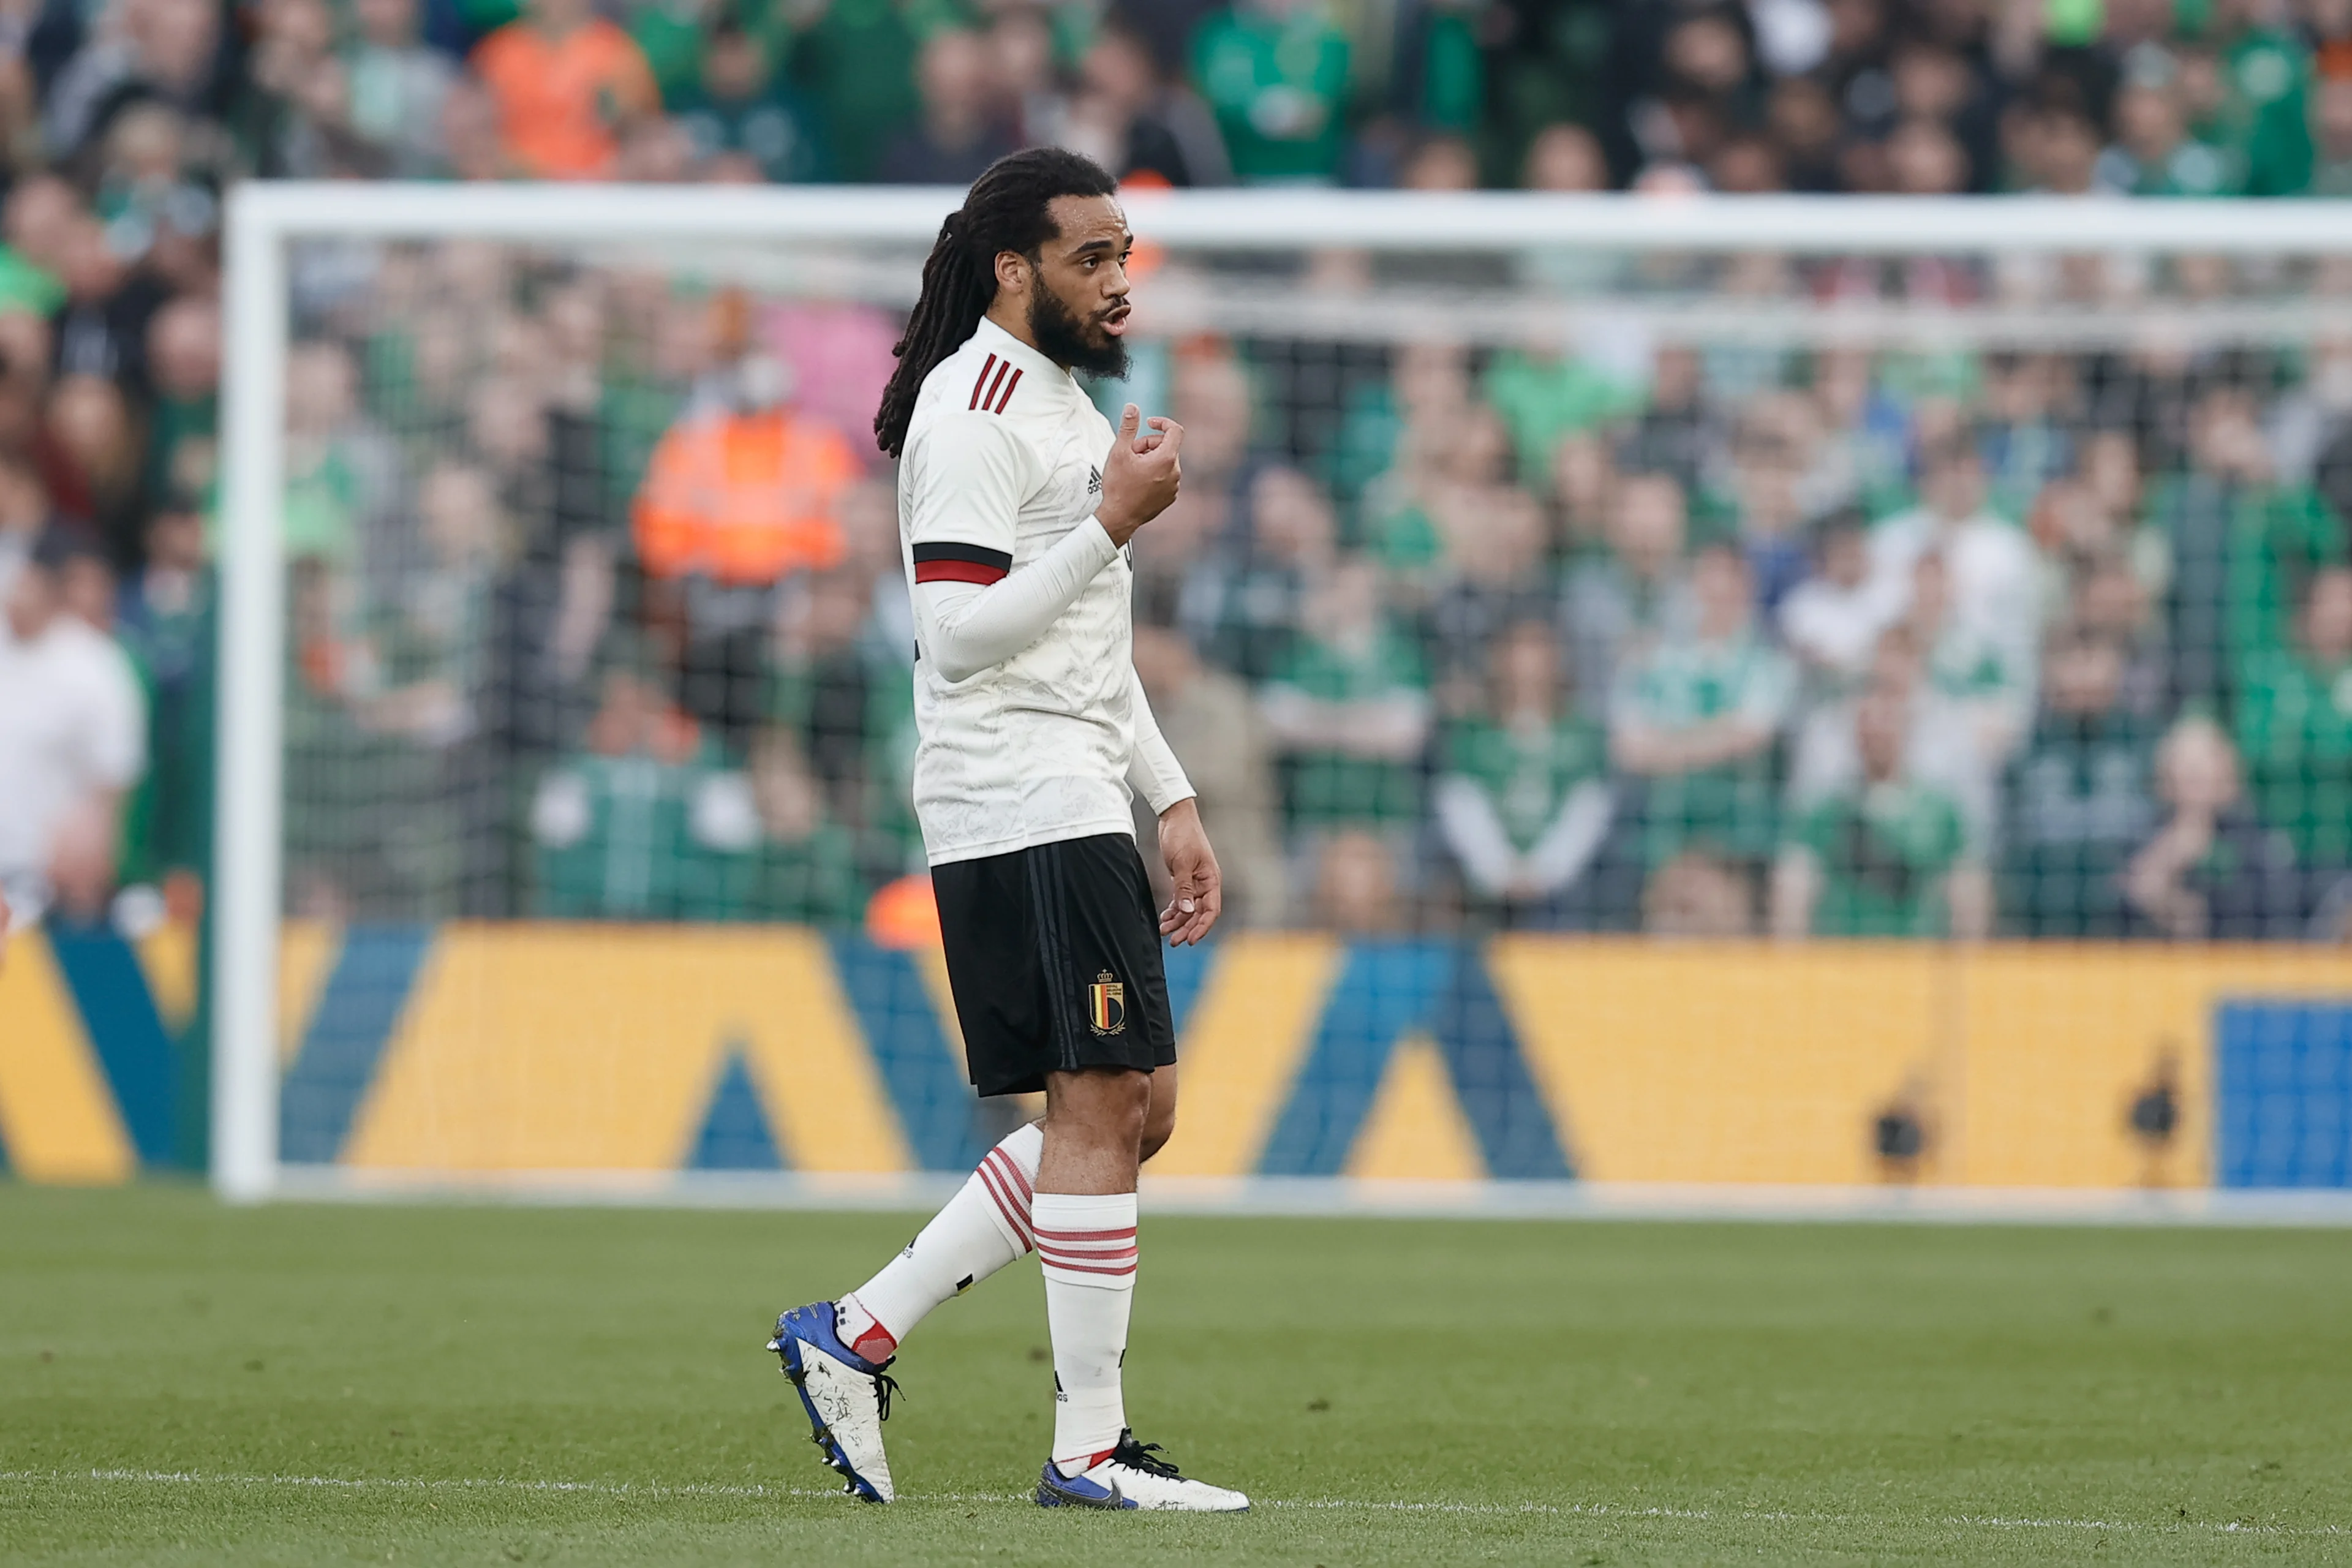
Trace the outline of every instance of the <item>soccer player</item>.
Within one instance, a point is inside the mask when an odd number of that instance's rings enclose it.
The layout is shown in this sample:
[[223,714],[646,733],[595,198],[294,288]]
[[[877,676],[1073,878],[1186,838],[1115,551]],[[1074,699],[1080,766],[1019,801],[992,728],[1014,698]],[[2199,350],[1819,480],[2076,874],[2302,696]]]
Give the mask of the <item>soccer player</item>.
[[[895,1495],[879,1431],[894,1382],[885,1374],[906,1335],[935,1307],[1034,1248],[1042,1262],[1057,1391],[1054,1442],[1034,1495],[1042,1506],[1235,1511],[1247,1497],[1185,1478],[1128,1429],[1120,1380],[1139,1257],[1136,1175],[1173,1129],[1176,1050],[1159,941],[1197,942],[1218,919],[1222,884],[1184,773],[1157,729],[1131,661],[1129,539],[1177,495],[1181,427],[1126,406],[1117,436],[1071,374],[1125,372],[1130,237],[1109,174],[1081,155],[1040,147],[992,164],[940,229],[875,426],[881,448],[898,458],[900,531],[917,616],[915,801],[932,870],[948,969],[974,1088],[981,1096],[1045,1091],[1045,1119],[1009,1134],[906,1249],[848,1296],[785,1311],[773,1339],[827,1459],[859,1497],[884,1503]],[[1156,916],[1130,826],[1129,772],[1148,795],[1175,892]]]

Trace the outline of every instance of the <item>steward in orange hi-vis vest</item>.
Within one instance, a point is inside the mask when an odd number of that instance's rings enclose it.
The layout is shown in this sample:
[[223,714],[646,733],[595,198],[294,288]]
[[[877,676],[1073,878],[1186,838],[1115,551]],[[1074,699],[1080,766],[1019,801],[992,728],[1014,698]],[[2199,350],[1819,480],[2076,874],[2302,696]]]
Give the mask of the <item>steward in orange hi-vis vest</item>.
[[847,442],[830,427],[776,406],[752,409],[719,407],[688,415],[664,435],[654,451],[634,510],[634,536],[643,568],[656,579],[701,575],[731,587],[772,584],[794,570],[828,570],[843,559],[843,537],[833,510],[839,492],[860,470]]

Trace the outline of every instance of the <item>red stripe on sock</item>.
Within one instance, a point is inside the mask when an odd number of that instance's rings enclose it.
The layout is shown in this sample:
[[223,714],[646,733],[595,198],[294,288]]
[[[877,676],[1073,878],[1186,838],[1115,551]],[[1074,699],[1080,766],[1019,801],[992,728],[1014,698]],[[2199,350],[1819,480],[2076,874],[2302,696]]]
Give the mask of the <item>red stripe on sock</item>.
[[1096,1250],[1078,1250],[1053,1243],[1040,1243],[1038,1248],[1042,1257],[1051,1259],[1066,1259],[1076,1262],[1112,1262],[1137,1257],[1139,1249],[1132,1244],[1126,1247]]
[[1001,1177],[985,1160],[977,1172],[996,1205],[1021,1242],[1024,1251],[1032,1250],[1034,1247],[1024,1215],[1003,1188]]
[[999,1148],[984,1159],[983,1163],[993,1166],[1006,1184],[1009,1194],[1013,1196],[1025,1217],[1031,1215],[1034,1197],[1027,1177],[1014,1159]]
[[1002,1159],[1007,1172],[1016,1183],[1019,1193],[1024,1201],[1034,1200],[1034,1193],[1030,1180],[1018,1161],[1000,1146],[992,1151],[992,1154]]
[[1041,1252],[1049,1256],[1058,1256],[1090,1261],[1108,1260],[1134,1256],[1140,1250],[1135,1244],[1095,1249],[1078,1249],[1067,1245],[1040,1241],[1039,1247]]
[[1130,1260],[1122,1265],[1100,1267],[1064,1260],[1051,1254],[1040,1251],[1041,1261],[1045,1267],[1062,1269],[1067,1271],[1114,1276],[1134,1274],[1138,1269],[1138,1260]]
[[984,363],[975,383],[971,402],[968,405],[969,409],[975,410],[979,408],[983,390],[986,386],[990,374],[997,364],[996,356],[991,353]]
[[1024,1252],[1035,1247],[1018,1207],[1003,1190],[1000,1178],[984,1164],[978,1173],[992,1199]]
[[1069,1242],[1098,1242],[1131,1238],[1137,1235],[1137,1227],[1131,1226],[1118,1229],[1094,1231],[1051,1231],[1040,1228],[1034,1233],[1039,1239]]

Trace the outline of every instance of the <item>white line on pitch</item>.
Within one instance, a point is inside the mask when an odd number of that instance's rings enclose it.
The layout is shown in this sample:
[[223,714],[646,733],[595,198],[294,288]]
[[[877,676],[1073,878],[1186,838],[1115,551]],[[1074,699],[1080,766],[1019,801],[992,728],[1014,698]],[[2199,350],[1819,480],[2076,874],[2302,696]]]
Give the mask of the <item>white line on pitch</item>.
[[[509,1478],[357,1478],[205,1474],[187,1471],[93,1469],[87,1471],[0,1471],[0,1482],[93,1482],[351,1490],[476,1490],[572,1493],[623,1498],[839,1498],[841,1490],[752,1484],[605,1482]],[[1465,1502],[1328,1499],[1325,1500],[1266,1500],[1260,1505],[1272,1510],[1291,1510],[1476,1515],[1547,1515],[1565,1517],[1843,1524],[1909,1522],[1849,1515],[1748,1510],[1720,1511],[1654,1506],[1535,1502],[1488,1504]],[[2203,1532],[2334,1537],[2352,1533],[2336,1525],[2304,1527],[2205,1521],[2149,1523],[1989,1515],[1956,1515],[1935,1521],[1950,1526],[2008,1530],[2029,1529],[2166,1533]],[[1030,1493],[950,1493],[904,1495],[901,1502],[961,1504],[1028,1501]]]

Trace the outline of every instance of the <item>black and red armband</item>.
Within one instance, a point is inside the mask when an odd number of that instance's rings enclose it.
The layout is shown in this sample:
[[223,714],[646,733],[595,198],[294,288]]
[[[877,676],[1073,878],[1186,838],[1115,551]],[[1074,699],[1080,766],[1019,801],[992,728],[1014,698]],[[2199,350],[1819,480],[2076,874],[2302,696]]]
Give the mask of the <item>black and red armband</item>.
[[959,582],[986,585],[1000,581],[1009,574],[1013,557],[1006,552],[957,542],[916,543],[912,548],[916,583]]

